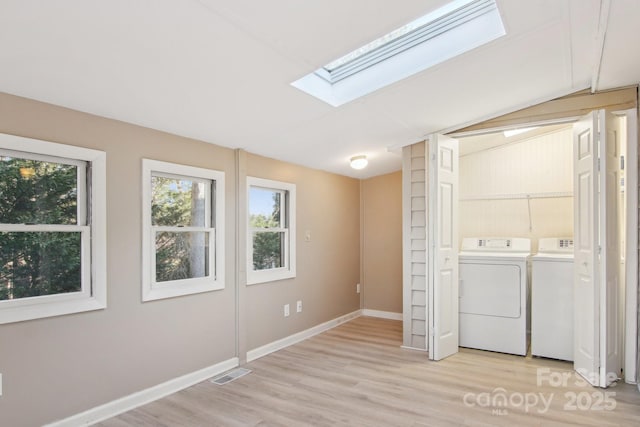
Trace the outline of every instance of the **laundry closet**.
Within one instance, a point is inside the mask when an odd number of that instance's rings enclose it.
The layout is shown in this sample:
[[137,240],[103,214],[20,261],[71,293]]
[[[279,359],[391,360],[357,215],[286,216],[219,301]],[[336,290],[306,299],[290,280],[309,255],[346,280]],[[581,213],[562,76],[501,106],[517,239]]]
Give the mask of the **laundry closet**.
[[[576,214],[574,197],[575,127],[573,123],[515,129],[458,139],[459,159],[458,227],[459,261],[459,345],[464,347],[574,361],[574,315],[584,309],[574,295],[573,237]],[[619,142],[613,154],[614,182],[609,189],[608,205],[616,204],[617,249],[619,253],[618,274],[618,314],[615,340],[622,342],[625,276],[625,184],[626,132],[622,131],[626,124],[624,118],[616,118]]]
[[[573,361],[573,223],[574,219],[573,180],[573,125],[566,124],[544,127],[523,128],[459,139],[459,261],[459,346],[526,356],[529,352],[537,356]],[[551,255],[543,263],[531,255],[555,242],[556,256]]]
[[548,237],[573,237],[573,129],[571,124],[566,124],[501,132],[458,139],[459,145],[459,244],[466,237],[517,237],[531,239],[531,252],[536,253],[539,238]]
[[[504,339],[510,344],[485,349],[505,353],[573,361],[573,368],[594,386],[606,387],[621,374],[628,383],[636,381],[637,363],[638,263],[638,108],[637,88],[624,88],[607,92],[593,93],[583,91],[452,131],[428,135],[427,140],[403,147],[403,347],[427,351],[428,360],[440,360],[456,354],[460,347],[483,348],[481,344],[467,342],[467,336],[487,336],[480,331],[512,330],[515,322],[517,333]],[[487,273],[497,261],[492,255],[513,266],[498,278],[506,281],[487,293],[471,287],[472,278],[481,277],[488,284],[497,276]],[[542,306],[562,312],[563,318],[543,309],[543,325],[535,326],[536,296],[543,297]],[[505,292],[507,277],[518,278],[521,288]],[[474,272],[464,271],[470,264],[484,264]],[[553,336],[559,325],[568,326],[559,336]],[[543,346],[536,350],[536,330]],[[535,280],[547,283],[545,294]],[[509,347],[517,341],[517,350]]]

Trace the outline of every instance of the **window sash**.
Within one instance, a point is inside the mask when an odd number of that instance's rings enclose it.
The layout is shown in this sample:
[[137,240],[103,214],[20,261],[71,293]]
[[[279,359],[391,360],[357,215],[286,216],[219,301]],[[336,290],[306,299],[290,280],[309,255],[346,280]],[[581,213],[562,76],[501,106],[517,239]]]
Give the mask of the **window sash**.
[[45,224],[8,224],[0,223],[0,232],[71,232],[83,231],[90,232],[91,227],[87,225],[67,225]]
[[89,165],[88,161],[70,159],[49,155],[6,149],[0,149],[0,156],[73,166],[76,168],[76,205],[77,224],[50,224],[46,223],[36,224],[18,224],[0,223],[0,232],[14,233],[19,232],[30,232],[34,233],[43,232],[80,233],[81,257],[80,263],[81,275],[81,287],[80,291],[29,297],[0,301],[0,307],[13,307],[17,309],[21,307],[86,299],[92,297],[91,268],[91,227],[88,220],[88,204],[89,198],[87,181]]
[[[158,177],[179,180],[186,180],[204,184],[205,192],[204,196],[205,198],[205,211],[204,215],[205,223],[205,227],[215,227],[215,220],[212,214],[215,210],[214,202],[215,198],[215,180],[211,179],[201,178],[191,176],[168,173],[156,171],[151,171],[151,178]],[[149,220],[153,223],[153,217]],[[149,199],[149,203],[153,202]],[[152,225],[152,227],[158,227],[153,225]]]
[[[256,273],[268,271],[285,271],[289,269],[290,263],[289,230],[285,228],[251,228],[251,243],[250,254],[251,270]],[[253,266],[253,258],[254,254],[253,247],[253,243],[255,240],[255,236],[259,233],[279,233],[283,234],[282,255],[282,266],[268,269],[255,269]]]
[[[292,278],[296,276],[296,235],[295,224],[296,188],[295,184],[248,176],[247,180],[246,193],[247,212],[246,217],[246,258],[247,284],[250,285]],[[278,227],[253,227],[251,223],[252,192],[255,188],[267,190],[271,192],[280,194],[280,223]],[[259,233],[269,233],[282,233],[282,254],[281,267],[262,269],[254,269],[254,248],[255,236]]]
[[45,226],[14,224],[8,225],[2,224],[0,227],[0,232],[57,232],[68,233],[77,232],[81,234],[81,290],[76,292],[68,292],[64,293],[29,297],[0,301],[0,308],[5,307],[13,307],[17,308],[27,306],[31,306],[39,304],[47,304],[57,302],[62,302],[86,299],[92,297],[93,293],[90,264],[91,260],[91,227],[87,226],[59,225],[43,225]]
[[81,226],[89,224],[88,215],[89,189],[87,183],[90,176],[89,167],[89,162],[85,161],[58,157],[54,156],[6,149],[0,149],[0,156],[10,157],[38,161],[67,165],[76,167],[77,175],[76,181],[77,203],[77,224]]
[[[254,188],[268,191],[274,193],[280,194],[280,207],[279,205],[280,213],[280,218],[279,223],[282,228],[289,228],[288,213],[287,206],[288,208],[289,191],[280,189],[263,186],[255,185],[250,185],[248,189]],[[249,215],[255,214],[251,210],[251,201],[249,196]]]
[[[81,245],[81,269],[82,292],[48,295],[3,301],[0,305],[0,324],[4,324],[103,309],[107,306],[106,229],[106,152],[99,150],[0,133],[0,149],[4,155],[27,159],[49,161],[69,165],[78,166],[77,189],[77,204],[79,211],[77,224],[71,225],[80,227],[89,226],[88,230],[82,228]],[[48,224],[3,224],[6,230],[15,226],[29,226],[23,231],[52,230],[48,227],[37,228]],[[61,225],[49,224],[56,228]]]
[[[259,274],[268,271],[285,271],[289,269],[290,263],[289,258],[290,250],[288,210],[289,204],[289,191],[287,190],[257,185],[250,185],[248,189],[257,188],[280,194],[280,227],[250,227],[249,230],[251,234],[251,244],[249,250],[249,260],[252,272]],[[284,238],[282,252],[283,252],[282,267],[277,267],[269,269],[265,269],[259,270],[254,268],[253,263],[253,254],[254,256],[253,245],[255,233],[265,232],[284,233]],[[249,211],[251,215],[250,205],[252,204],[249,198]]]
[[[216,278],[216,250],[215,246],[216,238],[216,230],[212,225],[215,221],[212,216],[212,213],[215,209],[213,200],[215,192],[215,180],[184,175],[160,172],[158,171],[151,171],[150,178],[159,177],[180,180],[186,180],[204,184],[205,192],[204,196],[205,200],[204,204],[205,208],[205,226],[166,226],[150,225],[151,232],[149,242],[151,249],[150,253],[151,275],[151,289],[155,288],[159,289],[196,283]],[[156,258],[157,254],[156,245],[156,237],[159,232],[172,232],[176,233],[197,232],[208,232],[209,255],[207,259],[209,267],[209,274],[203,277],[197,277],[185,279],[163,281],[161,282],[156,281],[157,277],[157,271]],[[153,218],[149,217],[149,224],[153,223]],[[147,201],[151,207],[152,202],[151,198]]]
[[[156,300],[225,289],[225,266],[224,262],[225,234],[224,230],[225,220],[225,173],[221,171],[149,159],[142,159],[142,272],[142,302],[148,302]],[[205,226],[154,225],[152,214],[153,186],[153,177],[159,177],[205,183]],[[191,232],[209,232],[209,237],[205,241],[208,246],[207,267],[207,276],[157,282],[156,259],[156,240],[158,232],[186,233]]]
[[[151,288],[156,289],[171,288],[175,286],[189,285],[208,282],[217,278],[216,265],[216,228],[194,227],[179,227],[153,226],[149,244],[151,257],[150,256],[151,277]],[[156,237],[158,232],[202,232],[209,233],[208,243],[209,249],[207,260],[209,267],[209,274],[203,277],[197,277],[184,279],[163,281],[160,282],[156,281],[157,274],[156,267],[156,258],[157,254],[156,247]]]

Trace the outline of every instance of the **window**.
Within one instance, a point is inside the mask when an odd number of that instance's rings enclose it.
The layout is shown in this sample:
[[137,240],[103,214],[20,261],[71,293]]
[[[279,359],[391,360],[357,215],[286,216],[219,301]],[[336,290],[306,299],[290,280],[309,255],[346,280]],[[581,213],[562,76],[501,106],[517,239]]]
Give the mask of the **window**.
[[143,301],[153,300],[216,290],[224,288],[224,172],[143,159]]
[[248,250],[247,283],[252,284],[278,280],[295,277],[296,273],[295,252],[295,203],[296,197],[294,184],[248,177]]
[[99,309],[106,307],[106,276],[105,175],[106,157],[104,152],[15,136],[0,134],[0,324]]
[[290,84],[336,107],[382,88],[496,39],[506,34],[495,0],[453,0],[438,9],[352,51]]

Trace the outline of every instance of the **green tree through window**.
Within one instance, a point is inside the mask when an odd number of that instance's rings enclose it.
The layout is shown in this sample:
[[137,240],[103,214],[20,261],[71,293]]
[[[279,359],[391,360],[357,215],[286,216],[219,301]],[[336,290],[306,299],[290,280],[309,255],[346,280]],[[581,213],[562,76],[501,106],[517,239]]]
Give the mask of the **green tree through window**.
[[[82,286],[81,281],[81,236],[79,232],[47,231],[12,231],[5,228],[0,233],[0,300],[7,300],[80,291]],[[55,225],[77,225],[81,220],[78,216],[78,166],[53,162],[0,155],[0,224]]]
[[209,275],[208,254],[208,232],[188,230],[188,227],[208,227],[210,219],[206,218],[207,213],[206,202],[207,196],[204,182],[186,178],[176,178],[153,175],[152,180],[152,225],[163,227],[179,227],[185,230],[166,229],[158,230],[155,237],[156,251],[156,282],[162,282],[201,277]]
[[248,209],[247,227],[247,248],[248,256],[246,260],[247,274],[247,285],[286,279],[295,277],[296,256],[295,245],[296,235],[295,231],[296,227],[296,188],[295,184],[248,176],[247,181]]
[[278,231],[268,231],[271,229],[276,229],[281,228],[281,219],[282,193],[276,191],[258,188],[255,188],[251,190],[255,196],[260,192],[267,192],[271,194],[271,198],[273,201],[272,211],[267,214],[263,212],[257,213],[252,213],[249,217],[249,223],[251,228],[255,229],[253,239],[253,268],[256,270],[262,270],[282,267],[283,255],[283,233]]

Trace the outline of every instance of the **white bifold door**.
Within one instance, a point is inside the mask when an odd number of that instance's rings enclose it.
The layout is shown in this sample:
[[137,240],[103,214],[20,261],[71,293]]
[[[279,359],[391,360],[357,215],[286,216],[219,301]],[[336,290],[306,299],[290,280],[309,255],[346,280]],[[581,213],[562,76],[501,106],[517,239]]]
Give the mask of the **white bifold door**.
[[439,360],[458,352],[459,333],[458,328],[459,319],[458,308],[458,151],[458,141],[442,135],[431,135],[428,146],[429,193],[428,226],[428,315],[429,359]]
[[606,387],[619,377],[621,370],[621,351],[618,316],[619,264],[618,194],[620,175],[619,162],[620,134],[617,119],[609,112],[600,109],[585,116],[574,126],[574,250],[575,254],[574,277],[574,369],[590,383],[595,386]]

